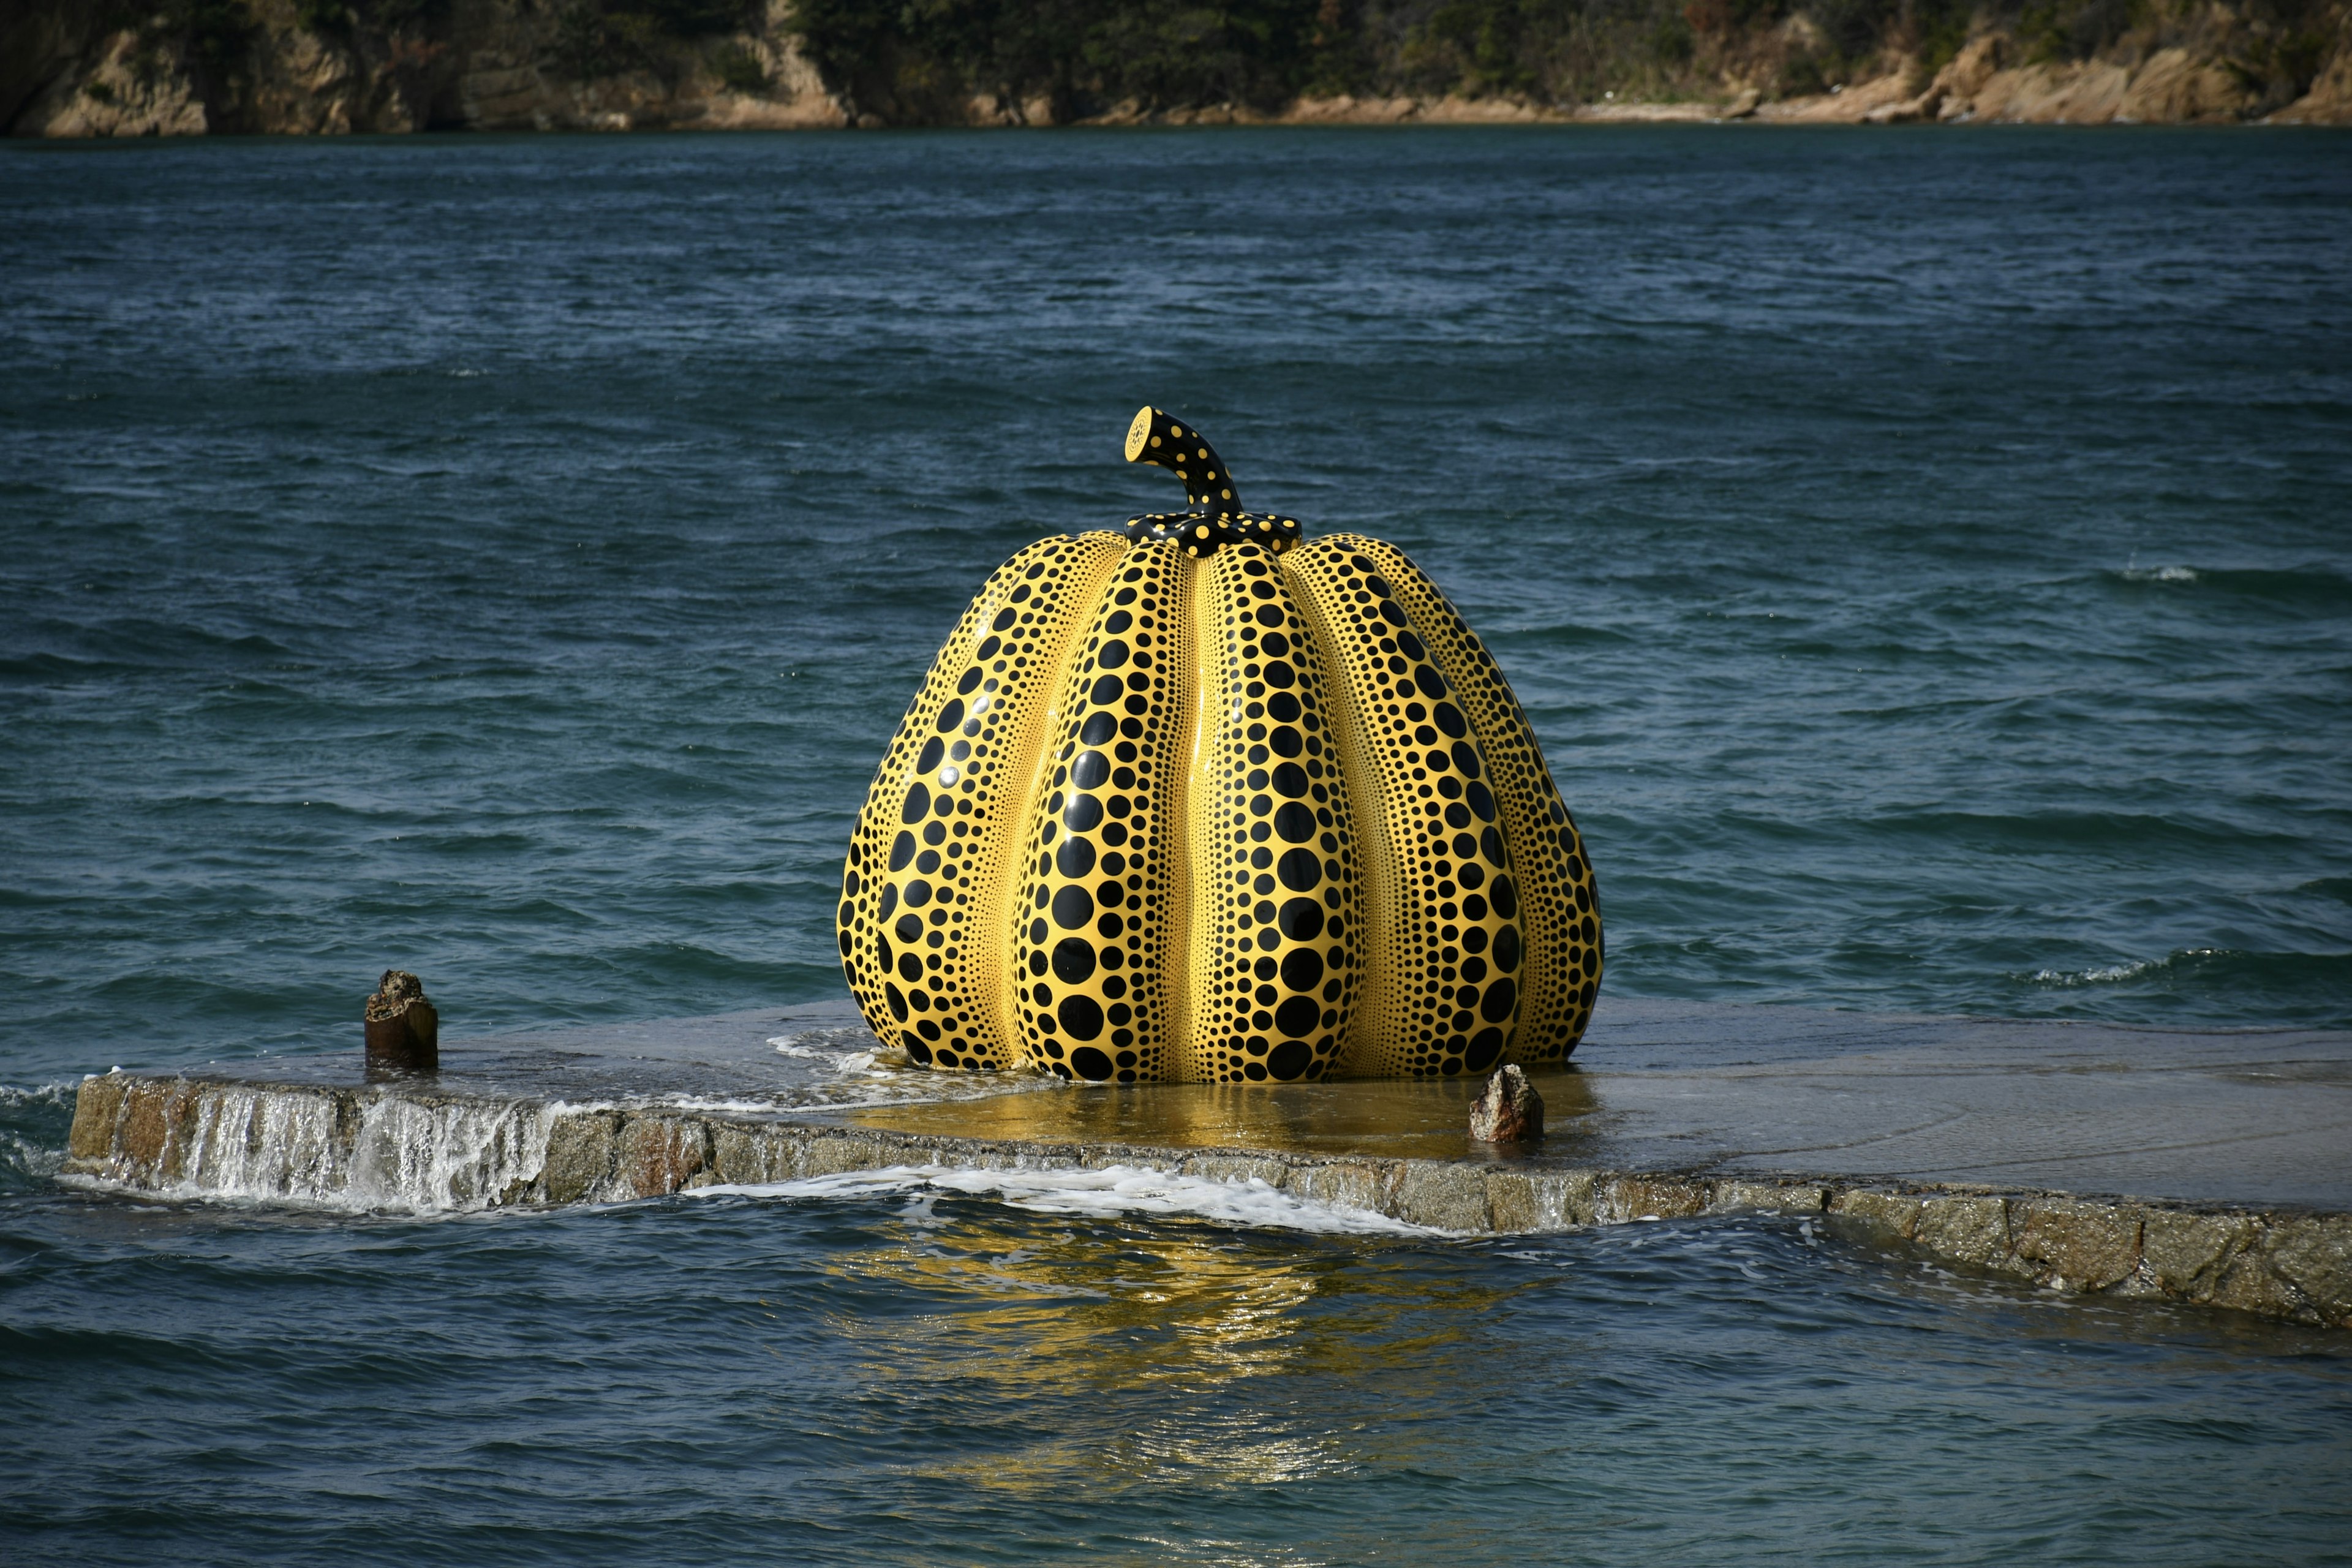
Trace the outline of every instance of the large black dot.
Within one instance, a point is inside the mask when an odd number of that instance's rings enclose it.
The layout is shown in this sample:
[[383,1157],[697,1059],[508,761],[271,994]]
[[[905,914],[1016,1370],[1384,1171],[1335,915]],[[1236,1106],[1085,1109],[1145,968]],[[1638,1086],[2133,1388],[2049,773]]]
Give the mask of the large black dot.
[[1055,856],[1055,863],[1064,876],[1072,879],[1084,878],[1093,869],[1096,860],[1096,852],[1092,844],[1085,837],[1072,837],[1065,840]]
[[896,985],[886,982],[885,990],[887,1002],[895,1019],[902,1024],[908,1018],[908,1008],[904,995]]
[[1278,659],[1265,666],[1262,678],[1269,688],[1286,689],[1296,683],[1296,670],[1286,662]]
[[1297,697],[1286,691],[1279,691],[1266,700],[1266,711],[1268,716],[1279,722],[1295,722],[1301,715],[1301,706]]
[[1097,652],[1097,664],[1104,669],[1114,669],[1125,664],[1129,657],[1129,649],[1124,641],[1114,638],[1104,644]]
[[960,695],[967,695],[980,684],[983,678],[983,672],[977,665],[967,670],[958,683],[958,691]]
[[904,897],[908,908],[921,908],[931,900],[933,889],[928,881],[917,878],[907,885]]
[[[1090,943],[1082,937],[1067,937],[1059,942],[1053,951],[1052,966],[1057,978],[1066,984],[1075,984],[1084,982],[1091,976],[1096,967],[1095,952]],[[1033,955],[1033,963],[1042,969],[1043,954]]]
[[902,808],[902,823],[910,826],[922,820],[928,814],[930,802],[929,793],[925,784],[919,781],[910,787]]
[[1303,802],[1294,801],[1286,804],[1274,816],[1275,830],[1285,841],[1295,844],[1304,844],[1315,836],[1317,824],[1313,810]]
[[1052,909],[1055,921],[1062,929],[1075,931],[1085,927],[1093,917],[1095,906],[1093,897],[1084,886],[1069,885],[1063,888],[1053,897]]
[[1083,727],[1079,738],[1084,744],[1090,746],[1100,746],[1111,741],[1118,732],[1118,721],[1116,715],[1108,711],[1097,711],[1089,717]]
[[963,720],[965,710],[964,702],[959,698],[951,700],[941,711],[936,722],[936,728],[943,734],[953,731]]
[[1470,1039],[1465,1058],[1465,1065],[1470,1071],[1482,1071],[1494,1061],[1502,1049],[1504,1036],[1500,1028],[1489,1027],[1479,1032]]
[[1497,979],[1486,992],[1479,1006],[1480,1016],[1489,1024],[1502,1024],[1510,1017],[1517,1001],[1516,983],[1507,975]]
[[912,943],[919,939],[922,931],[922,923],[919,918],[910,913],[900,917],[894,929],[899,940],[903,942]]
[[1114,1065],[1104,1052],[1095,1047],[1080,1047],[1070,1055],[1070,1066],[1078,1076],[1093,1081],[1102,1081],[1110,1078]]
[[900,889],[894,884],[887,884],[885,888],[877,911],[877,919],[887,921],[897,908]]
[[1466,737],[1467,728],[1464,715],[1452,703],[1440,701],[1435,705],[1433,715],[1437,727],[1451,738],[1458,740]]
[[942,738],[935,736],[927,742],[919,755],[916,765],[917,773],[927,773],[939,765],[944,755],[945,743]]
[[1299,847],[1285,852],[1279,863],[1278,872],[1283,885],[1294,891],[1304,892],[1313,889],[1321,881],[1323,871],[1320,858],[1312,847]]
[[1090,701],[1097,706],[1106,706],[1117,701],[1126,687],[1120,678],[1115,675],[1106,674],[1096,680],[1089,692]]
[[917,842],[912,833],[902,831],[894,840],[888,862],[889,869],[894,872],[903,869],[911,860],[917,852]]
[[1091,997],[1079,993],[1063,997],[1056,1009],[1056,1016],[1064,1030],[1076,1039],[1092,1039],[1100,1035],[1105,1025],[1101,1006]]
[[1320,1016],[1320,1008],[1316,999],[1309,995],[1294,995],[1286,1000],[1276,1012],[1276,1023],[1283,1034],[1295,1037],[1308,1035],[1315,1030]]
[[1267,1070],[1274,1079],[1287,1081],[1296,1079],[1305,1072],[1311,1059],[1311,1053],[1307,1046],[1298,1040],[1286,1040],[1274,1047],[1267,1059]]
[[1479,776],[1481,765],[1475,747],[1467,740],[1455,742],[1451,750],[1454,763],[1467,778],[1475,780]]
[[1422,694],[1434,700],[1446,695],[1448,689],[1441,676],[1430,666],[1423,664],[1415,667],[1412,672],[1412,679]]
[[1080,754],[1072,768],[1071,780],[1079,790],[1097,788],[1108,780],[1111,769],[1110,762],[1100,752],[1087,751]]
[[1286,986],[1296,992],[1309,992],[1321,981],[1324,972],[1323,959],[1312,949],[1301,948],[1291,951],[1282,961],[1280,973]]
[[1286,758],[1297,757],[1304,748],[1304,741],[1298,731],[1288,726],[1281,726],[1275,729],[1267,738],[1267,742],[1275,753]]
[[1073,798],[1064,811],[1063,821],[1072,830],[1077,832],[1090,831],[1099,824],[1103,816],[1103,806],[1095,796],[1081,795]]
[[1494,910],[1505,920],[1515,920],[1518,906],[1516,889],[1509,877],[1497,877],[1488,892]]
[[1517,970],[1522,956],[1522,940],[1517,926],[1505,926],[1494,940],[1493,956],[1496,966],[1507,973]]
[[1308,941],[1319,934],[1324,923],[1324,912],[1321,904],[1312,898],[1297,898],[1287,900],[1280,909],[1279,924],[1283,934],[1295,941]]
[[1272,772],[1272,783],[1275,789],[1285,796],[1294,800],[1307,795],[1309,781],[1305,770],[1295,762],[1284,762]]

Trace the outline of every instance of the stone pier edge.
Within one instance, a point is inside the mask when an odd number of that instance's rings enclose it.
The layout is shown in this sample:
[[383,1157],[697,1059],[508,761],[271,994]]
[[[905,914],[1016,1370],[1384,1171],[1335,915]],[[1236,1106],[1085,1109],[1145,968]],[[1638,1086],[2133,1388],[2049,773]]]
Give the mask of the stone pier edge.
[[[2172,1300],[2316,1326],[2352,1329],[2352,1214],[2063,1194],[2045,1190],[1847,1177],[1734,1174],[1701,1170],[1621,1171],[1469,1161],[929,1135],[792,1119],[652,1107],[591,1109],[409,1092],[409,1100],[543,1115],[546,1142],[537,1172],[517,1171],[472,1207],[619,1203],[723,1184],[756,1185],[903,1165],[1020,1172],[1140,1166],[1225,1184],[1255,1181],[1307,1201],[1340,1205],[1458,1236],[1532,1234],[1646,1220],[1747,1213],[1822,1215],[1841,1232],[1875,1242],[1905,1244],[1944,1261],[2066,1292]],[[188,1166],[199,1137],[222,1138],[203,1114],[229,1090],[310,1100],[347,1155],[369,1105],[386,1090],[110,1074],[81,1085],[63,1175],[134,1190],[199,1197]]]

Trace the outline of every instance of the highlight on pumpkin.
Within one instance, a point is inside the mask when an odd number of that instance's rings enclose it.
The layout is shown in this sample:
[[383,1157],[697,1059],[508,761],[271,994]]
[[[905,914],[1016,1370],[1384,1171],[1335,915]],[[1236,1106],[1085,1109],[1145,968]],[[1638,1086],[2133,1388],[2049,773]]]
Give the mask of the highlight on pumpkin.
[[1197,510],[1131,519],[1126,530],[1041,540],[994,573],[944,645],[884,758],[850,843],[838,921],[845,975],[873,1028],[919,1065],[945,1069],[1043,1070],[1088,1081],[1295,1081],[1333,1076],[1442,1076],[1563,1060],[1588,1025],[1602,963],[1598,906],[1584,847],[1500,668],[1433,584],[1392,545],[1350,534],[1302,542],[1297,521],[1240,512],[1223,464],[1196,430],[1148,405],[1129,428],[1126,456],[1175,471]]

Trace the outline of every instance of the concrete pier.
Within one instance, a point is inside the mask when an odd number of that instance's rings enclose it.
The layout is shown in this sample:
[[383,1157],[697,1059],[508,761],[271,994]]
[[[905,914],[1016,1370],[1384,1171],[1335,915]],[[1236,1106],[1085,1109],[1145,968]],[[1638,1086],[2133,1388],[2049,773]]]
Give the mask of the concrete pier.
[[867,1037],[837,1009],[803,1008],[449,1046],[437,1081],[367,1085],[352,1063],[291,1059],[172,1076],[120,1072],[84,1082],[72,1131],[68,1178],[146,1193],[412,1211],[628,1201],[720,1184],[753,1185],[891,1168],[1029,1171],[1138,1166],[1275,1190],[1450,1234],[1493,1236],[1744,1211],[1813,1215],[1851,1234],[2056,1289],[2191,1302],[2316,1325],[2352,1328],[2352,1035],[2315,1031],[2196,1033],[1616,1002],[1570,1070],[1537,1075],[1551,1132],[1527,1152],[1471,1145],[1465,1125],[1476,1082],[1083,1088],[859,1069],[844,1074],[839,1058]]

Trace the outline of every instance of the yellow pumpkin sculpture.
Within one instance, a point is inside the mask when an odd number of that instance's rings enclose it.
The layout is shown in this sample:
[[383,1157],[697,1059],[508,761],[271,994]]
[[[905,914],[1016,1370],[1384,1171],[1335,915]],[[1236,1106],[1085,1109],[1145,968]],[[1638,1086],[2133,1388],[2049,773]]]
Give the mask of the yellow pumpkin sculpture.
[[837,924],[846,980],[876,1033],[928,1068],[992,1070],[1029,1068],[1096,1081],[1289,1081],[1330,1077],[1434,1076],[1563,1060],[1589,1022],[1603,955],[1592,875],[1578,835],[1502,670],[1433,584],[1393,546],[1347,533],[1302,542],[1295,520],[1243,511],[1225,466],[1197,432],[1147,406],[1129,428],[1125,456],[1175,471],[1194,510],[1133,519],[1125,529],[1040,540],[993,573],[939,654],[880,765],[849,847]]

